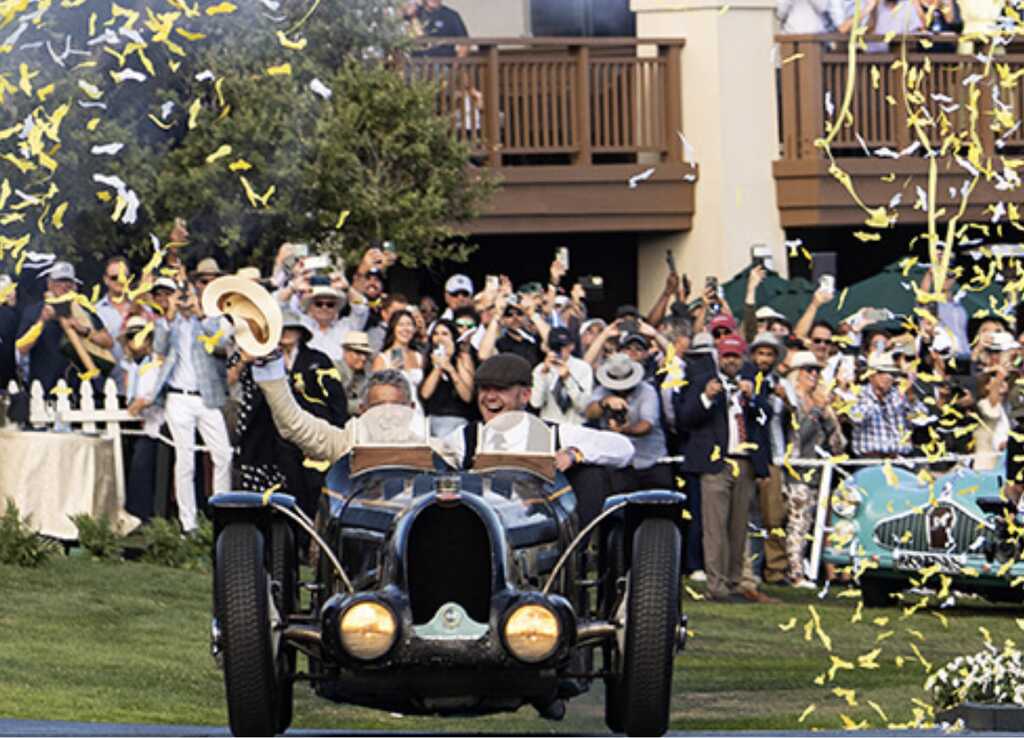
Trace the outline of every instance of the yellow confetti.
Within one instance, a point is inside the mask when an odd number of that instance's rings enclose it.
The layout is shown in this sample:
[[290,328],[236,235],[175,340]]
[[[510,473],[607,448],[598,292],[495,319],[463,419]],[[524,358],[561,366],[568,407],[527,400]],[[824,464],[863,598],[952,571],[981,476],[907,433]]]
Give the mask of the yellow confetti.
[[879,669],[880,667],[876,661],[881,652],[881,648],[877,648],[867,653],[857,657],[858,666],[862,669],[869,670]]
[[263,195],[258,195],[253,188],[251,184],[245,176],[240,176],[239,178],[242,184],[248,199],[253,207],[268,207],[268,202],[270,198],[276,190],[276,186],[272,184],[269,188]]
[[302,50],[306,48],[307,44],[307,39],[303,38],[297,41],[293,41],[288,38],[283,31],[279,31],[276,33],[278,40],[282,47],[293,50]]
[[795,61],[804,57],[804,53],[795,53],[786,58],[782,60],[781,64],[784,66]]
[[252,169],[252,165],[247,161],[243,159],[237,159],[229,165],[229,170],[233,172],[238,171],[246,171]]
[[191,130],[196,128],[201,108],[201,100],[197,98],[189,107],[188,111],[189,115],[188,120],[188,129]]
[[207,164],[213,163],[222,158],[230,155],[232,151],[232,146],[225,144],[219,147],[216,151],[207,156],[205,160]]
[[814,712],[816,708],[816,704],[811,704],[803,711],[799,717],[798,722],[802,723]]
[[43,328],[43,324],[37,320],[15,343],[16,350],[24,352],[29,345],[33,344],[38,340]]
[[272,77],[275,76],[290,76],[292,73],[292,69],[291,64],[287,62],[279,65],[268,67],[266,71],[267,75]]
[[91,381],[94,377],[99,376],[99,369],[94,367],[93,369],[87,371],[82,373],[78,373],[78,377],[81,382],[87,382]]
[[732,6],[728,4],[724,4],[721,8],[719,12],[719,15],[723,15],[728,12],[731,7]]
[[854,231],[853,236],[862,242],[873,242],[881,240],[881,235],[877,233],[871,233],[860,231]]
[[58,205],[54,211],[51,220],[54,228],[60,230],[63,226],[63,219],[70,204],[66,201]]
[[689,596],[696,601],[701,601],[705,599],[703,595],[697,592],[690,587],[684,585],[684,588]]
[[914,653],[917,659],[922,665],[927,673],[931,671],[933,666],[922,654],[916,644],[911,642],[909,645],[911,649]]
[[888,723],[888,718],[886,714],[878,704],[868,699],[866,702],[868,706],[876,712],[884,722]]
[[833,694],[839,698],[845,700],[850,707],[857,707],[856,694],[855,690],[838,687],[834,687],[832,691]]
[[840,658],[832,654],[830,657],[832,664],[827,673],[829,681],[832,681],[839,670],[854,670],[855,667],[853,663]]
[[303,467],[313,469],[320,472],[325,472],[331,466],[331,462],[327,460],[320,461],[308,458],[303,459]]
[[213,16],[221,14],[229,14],[234,12],[237,10],[237,6],[230,2],[225,1],[213,6],[208,7],[206,10],[206,16]]
[[348,218],[350,214],[350,210],[345,210],[340,212],[337,222],[336,221],[335,229],[341,229],[344,225]]
[[863,617],[863,601],[859,601],[850,622],[852,623],[856,623],[861,621]]
[[[783,624],[779,624],[778,626],[781,631],[786,632],[794,629],[797,623],[797,618],[793,616],[790,620]],[[1024,626],[1021,627],[1024,629]]]
[[208,354],[212,354],[215,349],[217,344],[223,336],[223,329],[219,329],[216,333],[210,336],[201,335],[197,338],[203,345]]

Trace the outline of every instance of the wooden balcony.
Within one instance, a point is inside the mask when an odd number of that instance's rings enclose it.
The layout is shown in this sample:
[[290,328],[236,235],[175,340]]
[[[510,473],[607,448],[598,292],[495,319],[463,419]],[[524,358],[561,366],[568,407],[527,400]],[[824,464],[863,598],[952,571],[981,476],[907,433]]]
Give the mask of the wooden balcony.
[[[475,165],[495,169],[504,185],[485,214],[467,227],[474,234],[687,230],[691,225],[697,169],[683,162],[681,83],[682,40],[614,38],[429,39],[432,46],[468,41],[473,51],[466,57],[413,56],[406,62],[409,76],[438,84],[438,112],[451,118],[456,135],[470,147]],[[630,179],[652,167],[655,173],[631,189]]]
[[[985,64],[972,56],[920,51],[920,37],[907,37],[907,68],[932,68],[919,88],[922,98],[908,104],[902,69],[891,67],[901,56],[899,38],[886,53],[857,53],[852,108],[853,126],[843,126],[831,146],[837,165],[849,174],[854,188],[869,208],[887,204],[896,192],[903,192],[898,222],[911,225],[926,222],[927,212],[913,207],[917,184],[927,190],[929,161],[922,146],[910,151],[916,137],[908,122],[908,111],[923,108],[936,124],[928,128],[932,147],[941,148],[945,136],[939,132],[939,119],[944,115],[955,132],[970,131],[967,107],[970,75],[983,74]],[[790,60],[781,67],[779,78],[781,158],[773,163],[782,227],[863,225],[866,216],[841,183],[828,173],[829,163],[823,150],[814,145],[826,133],[826,97],[838,113],[846,89],[848,65],[846,36],[778,36],[781,60]],[[1024,131],[1019,127],[998,138],[992,129],[993,101],[988,84],[979,84],[977,133],[987,158],[997,155],[1018,154],[1024,149]],[[950,215],[960,204],[960,189],[968,175],[948,152],[941,152],[936,203]],[[964,220],[988,220],[985,210],[1009,198],[983,177],[973,191]],[[1024,84],[999,90],[1003,101],[1018,119],[1024,107]],[[1012,51],[994,58],[1000,64],[1007,64],[1011,73],[1024,67],[1024,54]],[[955,43],[955,37],[930,37],[932,43]]]

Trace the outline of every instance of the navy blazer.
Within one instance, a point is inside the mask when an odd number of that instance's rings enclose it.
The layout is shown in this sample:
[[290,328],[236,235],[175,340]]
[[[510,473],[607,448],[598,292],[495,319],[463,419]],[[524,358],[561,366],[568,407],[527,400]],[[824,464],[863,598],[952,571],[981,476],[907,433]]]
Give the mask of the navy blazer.
[[[704,387],[718,373],[706,373],[691,380],[686,392],[676,394],[676,416],[679,432],[686,435],[683,470],[695,474],[717,474],[726,466],[724,460],[729,444],[726,396],[725,391],[716,396],[709,407],[705,407],[702,398]],[[747,404],[744,411],[748,442],[757,443],[757,449],[748,453],[757,478],[768,477],[771,454],[768,423],[771,418],[771,408],[766,395],[763,391]],[[712,462],[711,458],[716,445],[719,449],[719,458]],[[746,370],[740,373],[743,378],[752,379]]]

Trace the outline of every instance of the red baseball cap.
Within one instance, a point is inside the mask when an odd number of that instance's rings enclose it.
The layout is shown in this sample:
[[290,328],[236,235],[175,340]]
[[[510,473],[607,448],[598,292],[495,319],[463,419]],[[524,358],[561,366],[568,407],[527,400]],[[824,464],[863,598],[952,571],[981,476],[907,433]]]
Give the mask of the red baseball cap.
[[720,356],[731,355],[742,355],[746,353],[747,349],[747,343],[740,335],[730,334],[720,338],[716,343],[717,350]]
[[719,314],[712,319],[708,326],[708,331],[713,334],[715,330],[721,329],[725,329],[731,332],[735,331],[737,327],[737,323],[733,317],[727,314]]

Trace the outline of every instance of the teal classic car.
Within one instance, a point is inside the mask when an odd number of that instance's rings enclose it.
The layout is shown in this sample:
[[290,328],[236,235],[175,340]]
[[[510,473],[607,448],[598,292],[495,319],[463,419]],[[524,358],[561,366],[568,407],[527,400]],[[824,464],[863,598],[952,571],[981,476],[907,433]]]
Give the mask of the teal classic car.
[[866,467],[856,472],[833,492],[823,560],[837,567],[850,567],[859,581],[864,606],[875,607],[889,605],[892,594],[913,586],[933,587],[944,602],[953,591],[976,593],[992,601],[1024,601],[1024,562],[1020,558],[1019,534],[1024,523],[1014,507],[999,497],[1005,480],[1002,462],[993,471],[977,471],[960,465],[943,474],[936,474],[931,483],[906,468],[890,465]]

